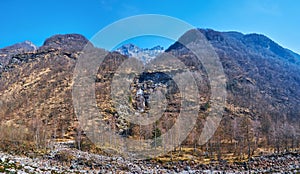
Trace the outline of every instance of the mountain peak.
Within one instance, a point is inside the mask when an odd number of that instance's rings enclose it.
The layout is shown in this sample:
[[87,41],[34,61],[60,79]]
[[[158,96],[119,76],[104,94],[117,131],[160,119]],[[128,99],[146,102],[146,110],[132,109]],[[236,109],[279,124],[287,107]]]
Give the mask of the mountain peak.
[[298,58],[297,54],[291,54],[293,53],[282,47],[266,36],[261,34],[251,33],[253,34],[248,34],[244,36],[243,41],[243,42],[254,50],[258,51],[262,51],[264,50],[269,53],[273,54],[277,56],[287,60],[290,62],[299,64],[300,63],[299,56]]
[[42,47],[41,46],[42,51],[44,49],[59,49],[67,51],[80,51],[84,49],[84,48],[87,44],[91,46],[92,46],[88,39],[86,39],[83,35],[77,34],[67,34],[61,35],[63,34],[57,34],[59,35],[55,35],[45,40],[45,41]]
[[149,63],[149,62],[161,53],[164,52],[164,48],[158,45],[152,48],[141,48],[133,44],[129,43],[129,44],[122,45],[122,46],[115,50],[115,51],[120,53],[121,54],[130,57],[134,57],[139,59],[145,64]]
[[27,52],[32,52],[37,50],[37,46],[36,46],[30,41],[26,40],[26,41],[18,43],[15,44],[4,48],[0,49],[1,51],[12,52],[17,52],[19,53],[24,52],[22,53]]
[[[264,35],[255,33],[245,34],[239,32],[233,31],[223,32],[210,29],[196,29],[200,31],[203,35],[211,44],[221,46],[225,46],[229,49],[239,49],[239,52],[255,53],[259,55],[266,55],[263,57],[274,57],[285,60],[291,63],[294,63],[300,65],[300,55],[289,50],[283,47],[276,43],[271,39]],[[167,52],[175,49],[179,49],[185,47],[178,42],[176,42],[166,50]],[[184,36],[187,35],[189,31],[184,34]]]
[[165,48],[159,45],[158,45],[154,47],[149,50],[162,50],[163,52],[164,49]]
[[32,42],[28,41],[23,41],[25,42],[17,43],[16,44],[0,49],[0,68],[7,65],[10,61],[12,57],[18,54],[28,53],[32,53],[36,51],[38,48]]
[[127,43],[129,44],[125,44],[120,47],[127,48],[139,48],[139,47],[131,43]]

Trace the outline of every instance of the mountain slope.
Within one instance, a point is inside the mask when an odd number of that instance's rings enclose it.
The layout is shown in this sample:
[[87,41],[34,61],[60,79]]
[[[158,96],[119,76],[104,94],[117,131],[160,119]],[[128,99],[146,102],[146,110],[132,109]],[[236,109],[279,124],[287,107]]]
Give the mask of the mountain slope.
[[[204,35],[212,45],[219,56],[221,62],[222,62],[227,79],[228,103],[234,105],[250,109],[253,115],[257,114],[260,115],[264,112],[273,115],[272,113],[280,115],[282,118],[286,116],[290,118],[299,119],[298,115],[300,111],[298,106],[298,102],[300,98],[300,77],[298,73],[300,69],[297,54],[283,48],[268,38],[262,35],[254,34],[243,35],[243,34],[235,32],[219,32],[211,30],[206,30],[200,29],[199,31]],[[189,61],[193,56],[191,52],[189,52],[178,43],[176,43],[167,50],[169,52],[175,52],[177,56],[180,54],[176,52],[184,53],[187,52],[187,54],[181,55],[183,61]]]
[[[72,97],[72,85],[73,73],[77,60],[83,52],[83,48],[87,45],[96,50],[88,40],[84,36],[77,34],[69,34],[65,35],[56,35],[47,39],[41,47],[33,52],[18,53],[6,58],[9,60],[7,65],[3,67],[0,80],[0,106],[1,110],[0,115],[1,124],[6,125],[11,125],[15,127],[25,126],[27,131],[33,133],[42,132],[47,134],[47,138],[62,138],[73,139],[77,123],[77,119],[74,112]],[[115,62],[111,62],[116,57],[121,61],[126,57],[119,54],[112,53],[106,56],[108,57],[104,62],[101,70],[105,70],[107,76],[114,67]],[[108,94],[110,93],[101,87],[96,93],[104,93]],[[99,100],[103,101],[106,96],[101,96]],[[105,80],[102,86],[110,82]],[[98,77],[101,78],[100,74]]]
[[[253,139],[255,130],[253,125],[260,125],[259,131],[262,133],[258,135],[262,145],[268,140],[269,145],[281,138],[282,138],[287,127],[293,128],[293,132],[288,133],[292,140],[299,141],[300,85],[300,68],[297,54],[283,48],[265,36],[256,34],[245,35],[237,32],[221,32],[210,30],[198,29],[213,46],[222,63],[227,80],[227,90],[228,96],[223,121],[215,136],[233,140],[243,144],[250,131]],[[88,40],[81,35],[70,34],[68,35],[56,35],[46,40],[43,46],[36,50],[31,47],[25,51],[14,52],[15,48],[2,50],[12,50],[13,54],[2,53],[3,72],[1,72],[0,85],[0,119],[2,124],[7,124],[16,126],[25,125],[29,131],[36,132],[41,129],[48,133],[48,137],[73,139],[78,129],[74,112],[71,93],[73,73],[74,68],[83,48],[87,44],[92,47]],[[162,118],[154,125],[143,126],[144,134],[137,125],[129,124],[121,115],[117,113],[111,98],[111,83],[115,73],[124,60],[128,60],[128,57],[115,52],[108,54],[99,68],[98,74],[95,76],[97,104],[103,116],[103,120],[108,120],[109,126],[115,128],[117,133],[134,138],[140,137],[151,138],[153,130],[159,129],[161,133],[166,132],[174,123],[179,113],[180,99],[178,88],[170,78],[164,74],[168,72],[180,73],[181,69],[177,68],[167,69],[163,72],[145,72],[136,78],[131,87],[132,96],[141,88],[146,99],[159,87],[166,91],[166,97],[168,104]],[[195,74],[200,93],[201,105],[197,126],[184,143],[190,144],[198,142],[194,139],[201,132],[204,120],[210,109],[210,86],[205,69],[192,53],[181,44],[177,42],[165,51],[179,58]],[[128,98],[132,103],[132,108],[137,109],[138,101],[133,97]],[[249,130],[244,132],[243,120],[248,120]],[[239,125],[234,132],[234,123]],[[111,125],[112,121],[117,126]]]

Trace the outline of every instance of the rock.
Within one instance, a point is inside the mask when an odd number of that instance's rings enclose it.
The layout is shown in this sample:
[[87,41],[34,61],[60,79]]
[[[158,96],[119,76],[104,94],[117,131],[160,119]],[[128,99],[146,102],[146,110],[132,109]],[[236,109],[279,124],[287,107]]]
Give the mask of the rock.
[[0,159],[3,164],[6,160],[6,159],[7,158],[3,157]]
[[190,171],[191,169],[191,167],[190,166],[186,166],[184,169],[187,171]]
[[4,166],[1,166],[0,164],[0,172],[4,172]]
[[35,172],[34,171],[34,168],[33,168],[29,166],[24,166],[25,171],[31,173]]

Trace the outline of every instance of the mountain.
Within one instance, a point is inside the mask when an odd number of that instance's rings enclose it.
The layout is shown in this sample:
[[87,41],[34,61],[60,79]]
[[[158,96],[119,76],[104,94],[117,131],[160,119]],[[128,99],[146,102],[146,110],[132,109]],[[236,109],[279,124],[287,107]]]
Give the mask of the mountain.
[[10,46],[0,49],[0,70],[1,68],[1,67],[6,66],[14,55],[27,53],[34,52],[37,50],[37,46],[35,46],[32,42],[28,41],[23,41],[25,42],[15,44],[11,46]]
[[[299,146],[300,138],[299,116],[300,110],[299,104],[300,98],[300,74],[299,55],[279,45],[264,35],[256,34],[244,34],[237,32],[220,32],[208,29],[197,29],[204,35],[218,55],[223,66],[226,78],[227,101],[222,122],[215,135],[210,142],[210,146],[224,144],[220,147],[236,152],[244,152],[247,144],[252,144],[251,148],[280,146],[280,148]],[[27,43],[4,48],[0,50],[2,67],[0,82],[0,124],[13,127],[12,131],[23,130],[18,133],[25,139],[33,134],[37,137],[74,139],[80,129],[74,111],[72,97],[73,74],[74,68],[84,50],[85,44],[92,48],[88,51],[96,52],[101,49],[95,47],[83,36],[76,34],[68,34],[49,37],[40,48],[32,47]],[[123,115],[117,112],[111,97],[111,86],[114,76],[122,62],[136,56],[142,58],[143,63],[150,63],[156,55],[164,52],[163,48],[142,49],[130,44],[121,47],[114,52],[108,53],[99,67],[98,73],[94,76],[97,105],[101,112],[103,120],[108,121],[108,127],[113,128],[116,133],[135,139],[142,137],[148,139],[153,137],[152,131],[164,133],[173,125],[180,112],[180,91],[168,73],[175,75],[182,72],[179,66],[167,67],[161,72],[146,71],[135,78],[130,87],[132,95],[126,98],[131,104],[130,109],[142,108],[145,114],[149,110],[151,103],[150,97],[154,91],[160,90],[165,91],[167,106],[161,117],[155,126],[151,125],[140,126],[129,123]],[[205,67],[201,63],[190,50],[177,41],[165,51],[181,60],[190,70],[195,77],[199,93],[200,103],[199,116],[196,127],[183,144],[197,144],[195,137],[199,137],[205,120],[210,110],[211,104],[209,100],[211,94],[209,81]],[[141,98],[135,97],[138,91],[142,91],[144,106],[140,104]],[[182,39],[194,30],[190,30],[180,38]],[[188,41],[197,46],[197,42],[192,39]],[[16,134],[4,136],[14,138]]]
[[[218,142],[220,136],[231,141],[235,141],[242,146],[242,140],[248,137],[254,142],[247,142],[252,147],[251,143],[258,144],[264,144],[264,147],[273,147],[278,153],[281,148],[288,149],[295,146],[294,142],[299,140],[299,128],[300,114],[299,104],[300,96],[299,55],[289,50],[282,47],[264,35],[258,34],[244,34],[237,32],[220,32],[208,29],[198,29],[205,37],[213,47],[217,54],[223,66],[227,81],[226,83],[227,97],[225,111],[222,121],[212,141]],[[187,65],[191,67],[196,67],[205,74],[205,68],[186,47],[177,42],[165,51],[176,56]],[[204,75],[202,85],[199,90],[201,96],[204,96],[208,102],[210,89],[208,77]],[[181,38],[189,38],[189,31]],[[191,41],[195,45],[199,43]],[[199,125],[199,131],[203,125]],[[225,143],[223,146],[228,147]]]
[[92,44],[83,36],[79,34],[68,34],[62,35],[58,34],[46,39],[43,45],[39,50],[60,50],[64,52],[76,52],[84,49],[85,46],[91,46]]
[[138,46],[131,44],[126,44],[124,45],[114,51],[118,52],[123,55],[130,57],[134,57],[138,58],[145,64],[149,63],[152,60],[160,54],[164,52],[164,48],[160,46],[159,45],[149,49],[150,48],[139,48]]
[[[300,94],[299,87],[300,83],[298,74],[299,70],[299,55],[284,48],[265,36],[256,34],[250,34],[239,37],[234,36],[230,33],[220,33],[208,30],[206,31],[202,31],[206,36],[213,35],[219,35],[224,38],[223,43],[212,38],[210,41],[216,50],[224,67],[225,73],[228,79],[228,87],[233,94],[232,99],[237,95],[241,95],[241,90],[248,90],[249,94],[247,107],[262,115],[262,111],[266,112],[274,117],[277,113],[279,117],[283,118],[287,117],[289,121],[295,119],[299,120],[299,116],[300,110],[297,108]],[[240,70],[233,73],[233,69]],[[240,103],[238,100],[234,103]]]
[[[47,39],[42,46],[36,50],[22,53],[12,50],[14,54],[10,54],[5,61],[7,63],[2,69],[0,73],[0,128],[13,130],[6,132],[9,134],[1,134],[0,137],[1,142],[11,142],[12,141],[24,142],[32,141],[40,146],[45,140],[54,139],[73,139],[77,129],[79,129],[73,106],[72,95],[73,73],[77,60],[83,52],[83,48],[88,45],[91,50],[97,50],[84,36],[77,34],[67,34],[65,35],[55,35]],[[105,101],[106,97],[109,93],[109,82],[111,70],[114,67],[112,61],[117,58],[121,62],[126,57],[115,53],[110,53],[104,62],[103,70],[105,70],[104,77],[99,74],[98,78],[104,78],[103,82],[101,86],[97,85],[97,96],[102,96],[97,98],[101,102],[101,106],[106,107]],[[111,115],[111,108],[100,108],[106,111],[107,115]],[[1,143],[0,149],[5,149],[12,146],[8,146],[4,143]],[[13,47],[8,47],[1,50],[6,50]],[[18,137],[19,141],[13,138]],[[104,93],[106,95],[99,95]]]
[[[253,115],[257,114],[261,115],[263,111],[271,115],[271,113],[278,114],[282,117],[286,117],[290,118],[299,119],[299,115],[300,111],[298,106],[298,102],[300,98],[300,93],[299,88],[300,84],[299,73],[299,55],[289,50],[282,47],[270,39],[263,35],[257,34],[249,34],[245,35],[237,32],[216,32],[218,31],[200,29],[199,31],[203,34],[212,45],[219,57],[224,69],[227,79],[228,103],[237,106],[250,109]],[[179,55],[183,61],[190,62],[193,56],[188,50],[177,42],[165,51]],[[191,62],[193,64],[197,64],[197,62]]]

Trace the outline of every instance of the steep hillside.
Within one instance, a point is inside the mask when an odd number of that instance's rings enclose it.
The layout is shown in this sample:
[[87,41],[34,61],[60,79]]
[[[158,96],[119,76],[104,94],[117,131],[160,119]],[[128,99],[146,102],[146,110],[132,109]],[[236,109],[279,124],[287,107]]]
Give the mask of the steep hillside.
[[[219,56],[220,60],[222,63],[227,79],[228,104],[249,109],[252,115],[261,116],[263,113],[271,115],[279,114],[282,118],[286,116],[291,122],[291,119],[299,119],[299,115],[300,111],[298,105],[300,94],[299,88],[300,84],[299,73],[299,55],[283,48],[265,36],[256,34],[250,34],[246,35],[236,32],[219,32],[211,30],[200,30],[213,46]],[[179,55],[183,61],[187,61],[192,60],[193,56],[186,48],[182,47],[179,43],[175,43],[166,51]]]
[[[67,139],[74,139],[78,126],[76,117],[74,113],[72,97],[72,87],[73,73],[77,60],[83,52],[83,48],[88,45],[93,49],[96,50],[88,40],[81,35],[75,34],[68,34],[66,35],[56,35],[47,39],[39,49],[32,51],[18,52],[16,51],[5,58],[9,60],[3,68],[0,80],[0,108],[1,106],[0,118],[2,126],[6,126],[18,129],[23,129],[25,134],[31,134],[41,136],[37,138],[54,139],[60,138]],[[100,78],[104,76],[104,81],[97,91],[97,96],[104,94],[97,98],[100,102],[100,106],[106,106],[105,103],[109,103],[105,97],[110,93],[106,89],[102,88],[103,84],[109,90],[107,83],[112,76],[113,72],[109,72],[116,69],[117,62],[122,62],[125,57],[119,54],[112,53],[108,55],[100,69],[106,71],[98,76]],[[110,117],[112,107],[100,108]],[[26,47],[21,47],[20,50],[26,50]]]
[[[227,102],[223,119],[216,133],[211,141],[215,143],[215,149],[221,145],[229,152],[237,152],[240,147],[246,152],[248,148],[252,153],[259,147],[273,147],[279,152],[281,148],[286,150],[292,147],[299,146],[299,138],[300,132],[299,121],[300,77],[298,73],[300,69],[299,62],[299,55],[289,50],[284,48],[265,36],[257,34],[249,34],[245,35],[237,32],[220,32],[208,29],[198,29],[207,39],[212,45],[218,55],[223,67],[227,80],[226,84],[227,94]],[[191,51],[178,42],[177,42],[166,51],[178,57],[187,65],[191,67],[196,67],[205,74],[206,70]],[[209,104],[209,90],[200,87],[200,96],[207,96],[206,100]],[[204,77],[205,84],[209,84],[208,79]],[[229,140],[231,143],[225,143],[224,140]],[[181,39],[185,39],[186,33]],[[227,146],[232,146],[228,150]]]
[[[44,45],[34,52],[19,53],[11,56],[8,64],[4,67],[5,71],[1,75],[1,94],[0,94],[2,103],[1,108],[1,117],[2,123],[7,123],[21,125],[27,127],[29,130],[36,131],[37,127],[42,130],[47,131],[49,137],[61,137],[66,133],[72,131],[69,128],[75,118],[73,111],[71,95],[71,85],[72,73],[79,53],[88,41],[84,37],[77,35],[64,35],[66,36],[57,35],[46,40]],[[72,45],[73,41],[76,43]]]

